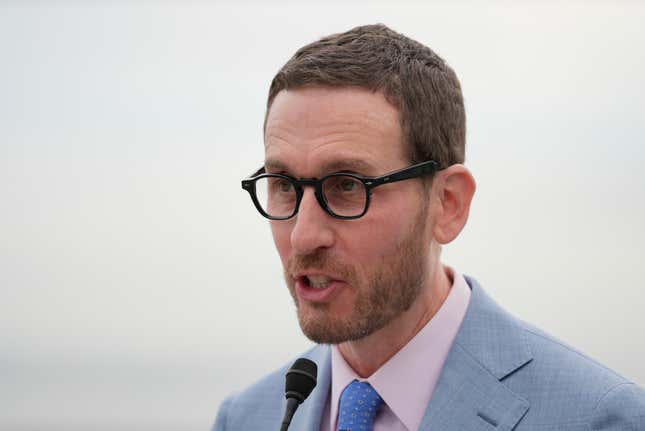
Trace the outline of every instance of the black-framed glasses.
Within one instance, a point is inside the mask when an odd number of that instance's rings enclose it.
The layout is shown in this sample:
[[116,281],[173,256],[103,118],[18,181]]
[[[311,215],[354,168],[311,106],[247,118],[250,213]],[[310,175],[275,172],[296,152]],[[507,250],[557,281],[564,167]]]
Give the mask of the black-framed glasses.
[[414,178],[433,173],[440,169],[438,162],[431,160],[377,177],[366,177],[352,173],[342,172],[333,173],[320,178],[303,178],[297,179],[287,175],[281,174],[264,173],[264,167],[259,170],[249,178],[242,181],[242,188],[248,192],[256,208],[264,217],[274,220],[286,220],[297,214],[304,192],[304,186],[313,186],[318,203],[332,217],[343,219],[355,219],[364,215],[369,207],[372,189],[381,185]]

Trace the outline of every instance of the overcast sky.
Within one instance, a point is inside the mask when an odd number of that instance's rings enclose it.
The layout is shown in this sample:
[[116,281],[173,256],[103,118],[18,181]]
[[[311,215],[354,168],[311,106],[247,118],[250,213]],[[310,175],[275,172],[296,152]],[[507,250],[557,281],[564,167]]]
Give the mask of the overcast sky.
[[503,306],[643,385],[645,381],[645,355],[642,280],[645,207],[645,89],[645,6],[636,2],[547,2],[540,5],[524,2],[394,3],[325,3],[41,2],[0,2],[0,350],[0,428],[10,430],[207,430],[223,397],[292,359],[310,344],[300,333],[268,227],[240,187],[240,180],[259,167],[263,159],[261,128],[268,85],[273,75],[297,48],[324,35],[379,21],[431,47],[451,64],[462,82],[468,118],[467,164],[479,183],[468,226],[459,239],[445,248],[444,262],[473,277]]

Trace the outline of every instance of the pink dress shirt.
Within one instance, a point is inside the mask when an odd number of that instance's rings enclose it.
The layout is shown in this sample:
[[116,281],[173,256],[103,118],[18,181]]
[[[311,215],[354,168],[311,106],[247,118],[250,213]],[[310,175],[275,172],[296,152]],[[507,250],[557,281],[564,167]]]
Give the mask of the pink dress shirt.
[[417,431],[420,425],[446,359],[465,314],[470,298],[470,289],[462,275],[455,272],[450,267],[444,267],[453,282],[451,289],[446,299],[436,314],[409,342],[372,375],[366,379],[360,378],[346,362],[335,344],[331,347],[332,373],[331,392],[322,421],[321,431],[335,431],[340,396],[344,388],[354,379],[369,382],[382,398],[384,403],[374,422],[374,431]]

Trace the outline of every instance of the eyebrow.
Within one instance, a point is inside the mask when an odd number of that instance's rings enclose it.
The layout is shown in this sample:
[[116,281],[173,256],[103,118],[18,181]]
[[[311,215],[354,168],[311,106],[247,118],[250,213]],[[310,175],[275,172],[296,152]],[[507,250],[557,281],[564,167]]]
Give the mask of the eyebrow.
[[[322,165],[321,172],[326,173],[330,173],[344,171],[352,171],[364,173],[366,174],[374,172],[375,168],[373,165],[360,159],[344,159],[342,160],[337,160],[331,161]],[[266,171],[278,171],[291,172],[291,169],[284,163],[275,159],[267,159],[264,164]]]

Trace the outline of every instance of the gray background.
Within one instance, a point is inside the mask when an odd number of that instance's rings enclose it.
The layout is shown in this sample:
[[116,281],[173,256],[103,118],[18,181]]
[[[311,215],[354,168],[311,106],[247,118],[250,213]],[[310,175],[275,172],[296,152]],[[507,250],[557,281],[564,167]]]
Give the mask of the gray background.
[[526,2],[390,3],[317,3],[45,2],[0,2],[0,430],[206,430],[222,398],[292,358],[310,344],[299,331],[267,224],[256,212],[238,182],[263,162],[261,125],[268,82],[296,48],[325,34],[380,21],[432,47],[453,66],[462,81],[468,116],[468,164],[479,183],[468,226],[459,239],[445,249],[445,261],[462,272],[475,276],[501,304],[639,383],[645,384],[642,276],[643,261],[645,93],[645,8],[641,2],[530,3]]

